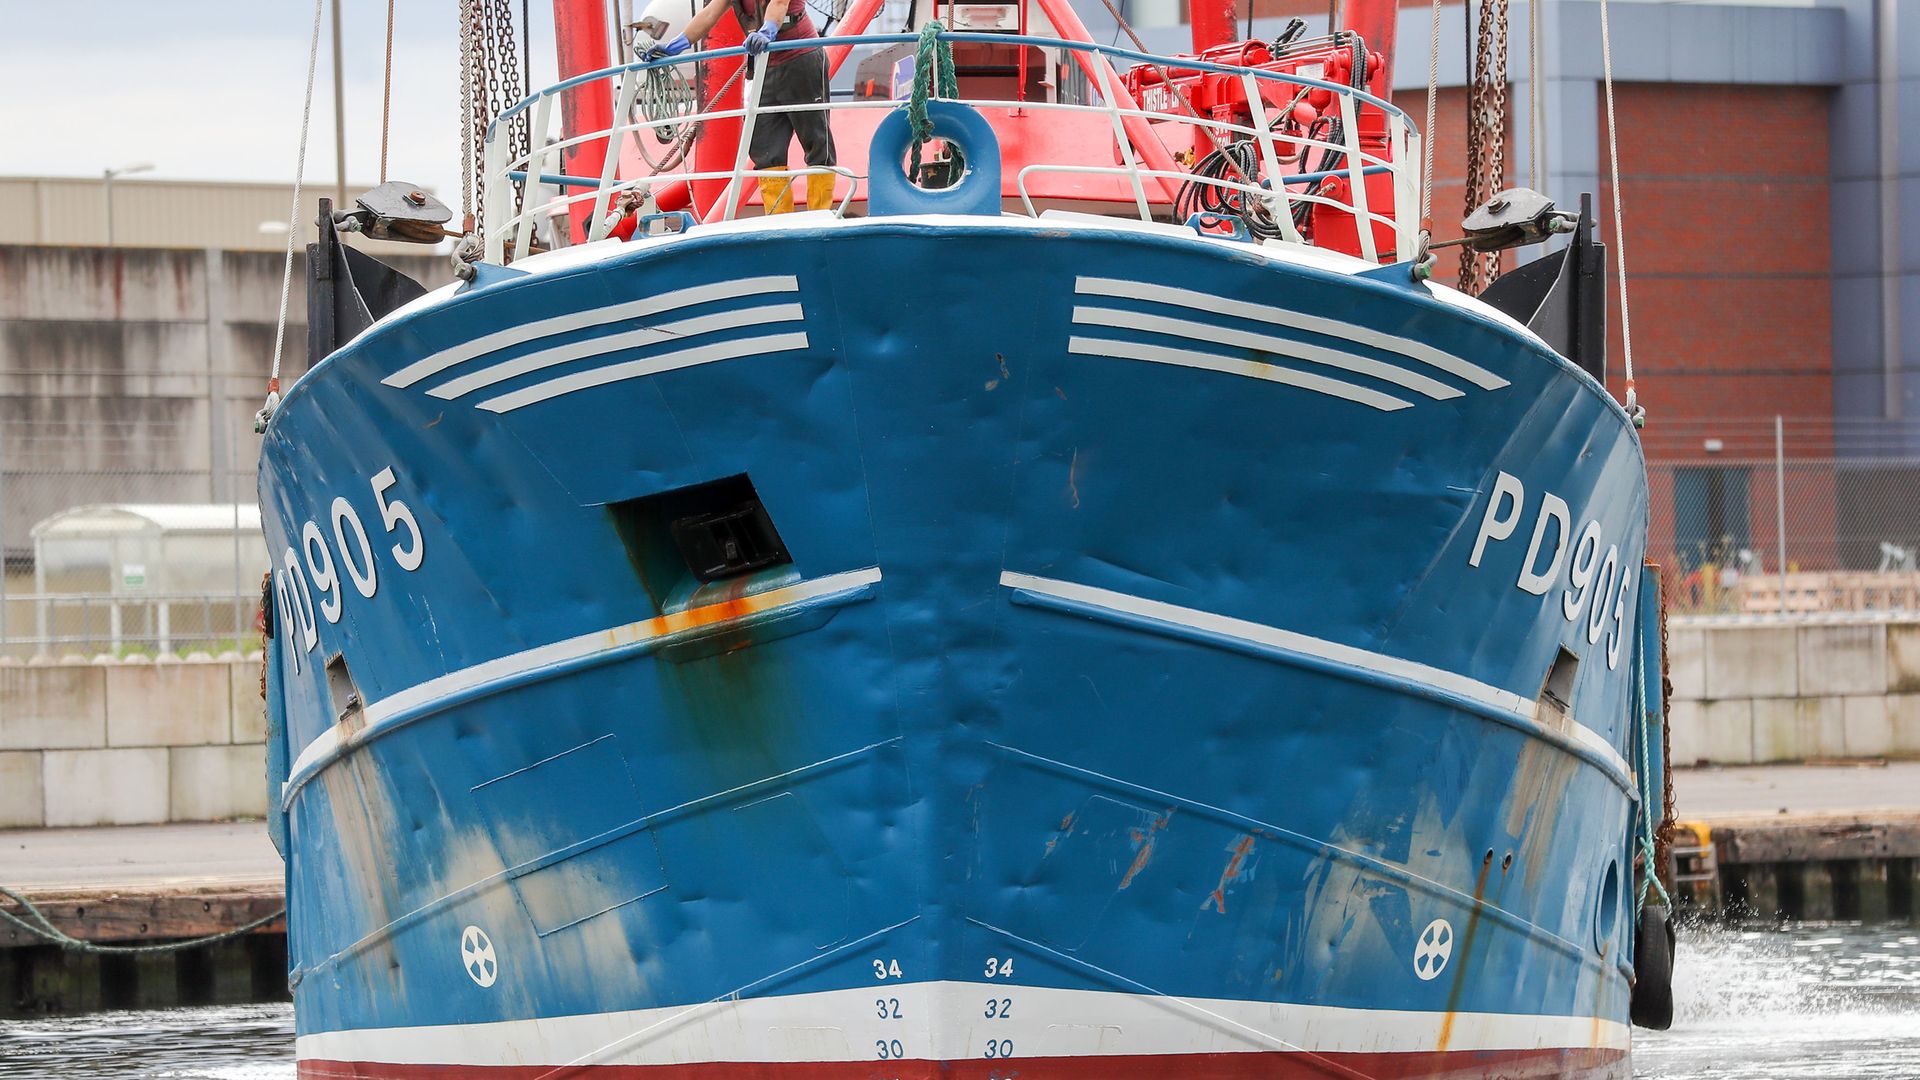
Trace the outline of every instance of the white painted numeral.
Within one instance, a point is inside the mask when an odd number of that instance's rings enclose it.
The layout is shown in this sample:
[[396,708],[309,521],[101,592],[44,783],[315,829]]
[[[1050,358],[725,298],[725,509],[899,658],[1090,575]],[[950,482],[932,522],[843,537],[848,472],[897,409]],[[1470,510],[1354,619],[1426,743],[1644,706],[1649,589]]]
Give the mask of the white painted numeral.
[[[358,592],[365,598],[372,598],[377,590],[377,570],[369,540],[358,514],[344,497],[336,497],[332,502],[331,513],[333,534],[340,553],[340,560]],[[345,526],[350,526],[355,539],[355,545],[348,544]],[[354,553],[356,546],[358,550],[358,558]]]
[[398,542],[392,546],[393,556],[402,569],[409,571],[417,570],[424,558],[424,542],[415,517],[405,503],[398,500],[389,501],[384,493],[398,482],[393,469],[389,466],[371,478],[371,484],[386,530],[390,534],[394,532],[396,525],[403,523],[411,534],[411,543],[404,549]]
[[1610,669],[1617,669],[1622,643],[1624,639],[1624,622],[1629,595],[1635,580],[1635,576],[1623,568],[1613,614],[1613,626],[1608,642],[1607,656]]
[[1585,635],[1590,645],[1598,642],[1608,614],[1608,598],[1614,595],[1619,558],[1617,546],[1609,546],[1600,570],[1595,579],[1594,594],[1596,598],[1589,613]]
[[313,605],[313,599],[298,556],[291,546],[284,551],[283,564],[289,580],[288,589],[304,649],[310,652],[318,642],[317,625]]
[[1576,545],[1569,571],[1571,584],[1562,598],[1563,614],[1568,621],[1577,620],[1588,599],[1588,587],[1592,582],[1599,560],[1601,533],[1598,521],[1590,521],[1583,531]]
[[274,614],[275,630],[296,675],[301,672],[303,651],[295,640],[298,616],[291,600],[286,571],[281,570],[274,573],[277,605]]
[[314,589],[321,595],[319,611],[329,624],[337,623],[342,615],[343,601],[333,557],[317,525],[309,520],[303,526],[301,535],[306,564]]
[[1005,977],[1009,978],[1013,975],[1014,961],[1013,957],[1003,958],[991,957],[986,960],[985,973],[986,978]]
[[1013,1043],[1011,1039],[1002,1039],[998,1040],[988,1040],[984,1057],[991,1058],[1007,1058],[1013,1056]]
[[896,959],[884,960],[876,958],[872,962],[876,979],[883,980],[890,979],[897,979],[902,977],[902,970]]

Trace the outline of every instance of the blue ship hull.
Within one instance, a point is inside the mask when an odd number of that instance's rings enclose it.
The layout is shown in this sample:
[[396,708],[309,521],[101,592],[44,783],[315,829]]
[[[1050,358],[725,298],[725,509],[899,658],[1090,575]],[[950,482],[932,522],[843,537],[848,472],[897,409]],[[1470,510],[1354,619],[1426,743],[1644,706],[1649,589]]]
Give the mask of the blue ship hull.
[[[269,428],[260,488],[275,571],[270,676],[303,1076],[547,1076],[558,1067],[643,1077],[1627,1076],[1635,640],[1647,511],[1644,467],[1630,422],[1598,384],[1490,307],[1350,259],[1090,218],[873,218],[799,214],[536,256],[392,314],[295,384]],[[704,585],[680,556],[659,511],[663,497],[746,476],[791,560]]]

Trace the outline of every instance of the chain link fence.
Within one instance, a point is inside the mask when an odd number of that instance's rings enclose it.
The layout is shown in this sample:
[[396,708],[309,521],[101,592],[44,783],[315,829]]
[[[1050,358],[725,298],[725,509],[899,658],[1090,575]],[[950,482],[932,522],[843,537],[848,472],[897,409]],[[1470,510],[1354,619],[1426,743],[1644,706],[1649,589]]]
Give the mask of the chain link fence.
[[[1649,461],[1651,495],[1650,556],[1665,568],[1670,608],[1675,613],[1755,615],[1859,613],[1920,610],[1920,457],[1898,453],[1898,440],[1849,433],[1828,420],[1782,420],[1714,424],[1696,438],[1668,431],[1663,440],[1668,453]],[[1684,440],[1699,449],[1672,455],[1673,443]]]
[[256,622],[261,576],[268,564],[250,469],[243,472],[153,468],[95,471],[44,462],[0,468],[0,534],[5,535],[5,576],[0,582],[0,657],[16,660],[237,653],[245,654],[259,648]]

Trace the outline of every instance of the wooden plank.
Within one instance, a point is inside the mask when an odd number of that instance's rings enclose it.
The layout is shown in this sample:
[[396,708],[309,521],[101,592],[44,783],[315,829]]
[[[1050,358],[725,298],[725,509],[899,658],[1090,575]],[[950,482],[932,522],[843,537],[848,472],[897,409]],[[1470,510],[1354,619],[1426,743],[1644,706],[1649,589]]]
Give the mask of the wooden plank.
[[[223,932],[270,914],[285,906],[280,886],[256,885],[252,886],[219,886],[52,890],[30,891],[25,894],[58,930],[82,940],[107,943],[130,943],[199,937]],[[44,939],[9,923],[0,927],[0,949],[44,944]],[[285,921],[282,917],[260,927],[258,933],[285,933]],[[17,916],[23,913],[13,901],[0,897],[0,909]]]
[[1720,865],[1775,863],[1822,862],[1840,860],[1907,858],[1920,857],[1920,814],[1888,814],[1871,816],[1847,815],[1780,820],[1752,819],[1712,822],[1712,839]]

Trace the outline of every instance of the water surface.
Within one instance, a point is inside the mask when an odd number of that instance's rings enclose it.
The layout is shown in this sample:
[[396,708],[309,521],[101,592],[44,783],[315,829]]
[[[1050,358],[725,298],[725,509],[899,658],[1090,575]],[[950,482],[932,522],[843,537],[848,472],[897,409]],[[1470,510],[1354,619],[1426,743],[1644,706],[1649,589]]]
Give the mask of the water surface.
[[[1920,1077],[1920,929],[1904,927],[1802,926],[1784,930],[1702,929],[1683,934],[1676,978],[1676,1025],[1670,1033],[1637,1032],[1634,1069],[1639,1080],[1913,1080]],[[0,1023],[0,1080],[293,1080],[291,1007],[285,1003],[99,1014]]]

